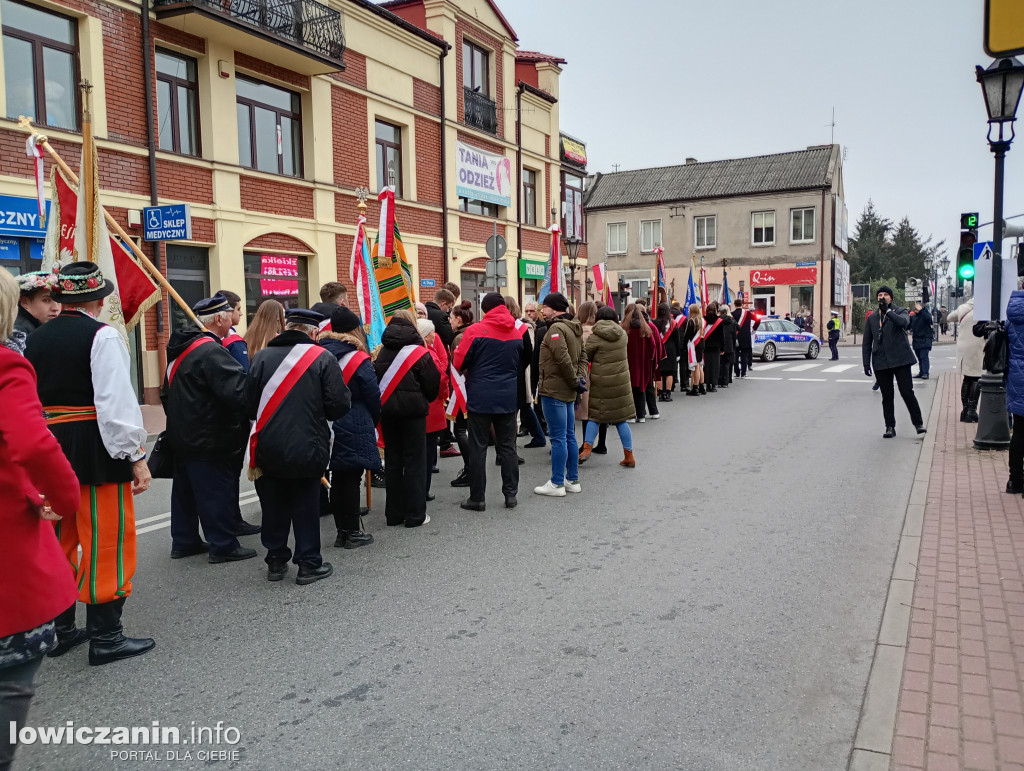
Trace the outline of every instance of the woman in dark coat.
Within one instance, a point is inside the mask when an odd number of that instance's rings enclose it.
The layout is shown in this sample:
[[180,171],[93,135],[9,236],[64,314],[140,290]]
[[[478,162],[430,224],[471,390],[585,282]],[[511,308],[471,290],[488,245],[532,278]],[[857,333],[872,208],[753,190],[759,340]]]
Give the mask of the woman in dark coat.
[[668,303],[661,303],[658,307],[658,314],[654,323],[659,333],[664,351],[664,356],[659,363],[659,369],[661,380],[661,386],[658,397],[659,401],[668,402],[673,400],[671,395],[675,385],[675,374],[679,352],[679,338],[670,307]]
[[[627,334],[627,351],[628,365],[636,415],[635,422],[646,423],[646,402],[645,389],[653,382],[656,366],[660,358],[652,327],[646,320],[636,304],[630,304],[625,309],[622,327]],[[658,413],[652,413],[652,419],[659,417]]]
[[[470,448],[468,437],[468,420],[466,414],[460,414],[455,416],[453,423],[453,433],[459,448],[463,462],[463,467],[454,480],[450,483],[452,487],[468,487],[469,483],[467,467]],[[451,326],[455,334],[453,340],[451,351],[453,356],[462,339],[464,332],[474,321],[472,303],[465,299],[458,307],[452,309],[450,316]]]
[[738,325],[730,313],[728,307],[724,305],[719,308],[719,316],[722,320],[721,327],[723,331],[723,345],[718,385],[723,388],[727,388],[732,381],[733,373],[733,364],[736,354]]
[[704,357],[706,373],[707,391],[711,393],[716,393],[721,369],[721,358],[724,345],[724,323],[718,315],[718,302],[712,302],[708,304],[705,316],[706,330],[704,338]]
[[[380,392],[372,361],[369,357],[358,317],[346,307],[338,307],[331,315],[331,332],[321,333],[319,343],[338,359],[351,394],[351,410],[333,424],[333,443],[330,467],[332,474],[330,505],[338,531],[334,546],[352,549],[371,544],[374,536],[363,531],[360,516],[360,484],[365,471],[379,471],[381,467],[375,428],[380,419]],[[354,371],[349,372],[345,365],[352,366],[357,358],[362,360]]]
[[[702,362],[704,351],[703,333],[704,329],[704,320],[700,312],[700,306],[695,303],[690,305],[688,318],[681,331],[681,348],[684,357],[687,361],[690,372],[690,388],[686,395],[693,396],[706,394]],[[690,355],[689,346],[692,341],[694,348],[694,360],[690,361]]]
[[418,356],[411,368],[400,378],[387,399],[382,393],[381,426],[385,446],[386,522],[390,526],[418,527],[431,521],[426,512],[426,421],[431,401],[437,398],[440,386],[440,375],[418,331],[414,316],[409,311],[399,311],[392,318],[382,336],[382,346],[373,365],[378,382],[383,381],[399,354],[406,348],[420,348],[412,354]]
[[597,311],[596,322],[583,350],[590,364],[590,395],[588,421],[585,425],[585,439],[580,456],[582,461],[589,457],[598,434],[598,425],[615,425],[624,449],[624,458],[619,465],[630,468],[636,467],[632,451],[632,439],[628,421],[635,418],[636,410],[628,360],[628,335],[618,323],[618,316],[613,307],[605,306]]

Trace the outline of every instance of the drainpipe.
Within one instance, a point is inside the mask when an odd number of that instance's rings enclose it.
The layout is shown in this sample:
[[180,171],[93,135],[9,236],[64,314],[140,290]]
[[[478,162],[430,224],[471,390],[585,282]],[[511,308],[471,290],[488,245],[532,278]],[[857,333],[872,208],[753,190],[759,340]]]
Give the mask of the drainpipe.
[[[818,318],[819,332],[824,332],[823,312],[825,288],[826,283],[824,273],[825,239],[826,235],[824,225],[826,220],[825,213],[827,188],[822,188],[822,226],[820,254],[821,289],[819,301],[819,313]],[[821,337],[824,335],[820,334],[817,336]],[[831,299],[829,304],[831,307]]]
[[440,161],[442,208],[443,272],[444,283],[449,282],[449,234],[447,192],[446,155],[446,134],[447,130],[446,117],[445,61],[448,51],[446,47],[441,49],[439,60],[440,92],[441,110],[440,119],[441,123],[440,140]]
[[[144,96],[146,115],[146,125],[148,152],[148,170],[151,205],[158,205],[156,154],[156,130],[154,118],[153,66],[152,62],[153,50],[150,23],[150,0],[141,0],[142,50],[144,81]],[[159,369],[162,373],[166,368],[166,344],[159,338],[165,331],[164,308],[162,301],[155,305]],[[154,263],[160,272],[164,273],[162,241],[153,241]]]
[[[518,263],[521,267],[523,257],[522,232],[523,219],[522,206],[523,185],[522,180],[523,173],[521,125],[523,84],[519,83],[517,87],[516,100],[516,144],[518,181],[517,188],[517,229]],[[519,278],[519,297],[524,298],[524,279]],[[522,270],[520,266],[519,270],[521,276]]]

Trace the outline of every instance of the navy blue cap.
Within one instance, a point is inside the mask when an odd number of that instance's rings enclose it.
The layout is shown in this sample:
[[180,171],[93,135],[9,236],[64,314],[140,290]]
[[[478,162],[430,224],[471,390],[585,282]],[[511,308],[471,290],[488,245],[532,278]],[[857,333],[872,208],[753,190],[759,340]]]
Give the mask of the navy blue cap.
[[293,323],[302,324],[316,327],[328,317],[313,310],[298,308],[286,309],[286,323]]
[[195,314],[199,316],[231,311],[233,307],[229,302],[226,297],[218,293],[212,297],[202,299],[195,304],[192,309]]

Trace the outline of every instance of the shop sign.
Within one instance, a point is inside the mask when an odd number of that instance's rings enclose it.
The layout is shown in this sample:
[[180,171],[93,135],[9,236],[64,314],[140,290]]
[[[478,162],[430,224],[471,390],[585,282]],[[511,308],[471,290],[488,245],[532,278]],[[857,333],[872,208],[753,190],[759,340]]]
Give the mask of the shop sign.
[[182,240],[192,240],[192,224],[189,204],[174,204],[148,207],[143,208],[144,230],[144,240],[149,241]]
[[[39,220],[38,201],[34,198],[0,195],[0,235],[5,236],[43,238],[45,234],[45,223]],[[50,202],[46,200],[46,212],[49,213]]]
[[511,162],[505,156],[491,153],[461,142],[456,142],[456,153],[457,196],[495,204],[510,208],[512,187],[511,176]]
[[587,158],[585,145],[581,142],[565,135],[561,133],[560,137],[561,149],[561,160],[566,163],[580,167],[585,167],[587,163]]
[[788,268],[757,270],[751,271],[751,286],[813,285],[817,284],[817,267],[801,267],[797,268]]
[[547,262],[543,261],[533,261],[524,259],[519,261],[519,277],[526,279],[533,279],[544,280]]
[[[299,292],[299,273],[298,258],[279,255],[261,255],[260,260],[260,270],[261,274],[260,285],[261,294],[265,297],[282,297],[297,296]],[[283,277],[269,279],[262,276]]]

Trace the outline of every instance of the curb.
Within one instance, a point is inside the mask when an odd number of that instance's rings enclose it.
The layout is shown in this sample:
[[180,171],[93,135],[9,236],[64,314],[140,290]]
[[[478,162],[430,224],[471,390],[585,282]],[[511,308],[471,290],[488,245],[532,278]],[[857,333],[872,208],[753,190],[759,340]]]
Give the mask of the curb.
[[956,372],[946,372],[937,381],[927,427],[928,433],[922,447],[906,511],[868,680],[860,713],[854,742],[847,767],[848,771],[889,771],[910,621],[925,506],[937,433],[940,400],[947,377],[956,376]]

